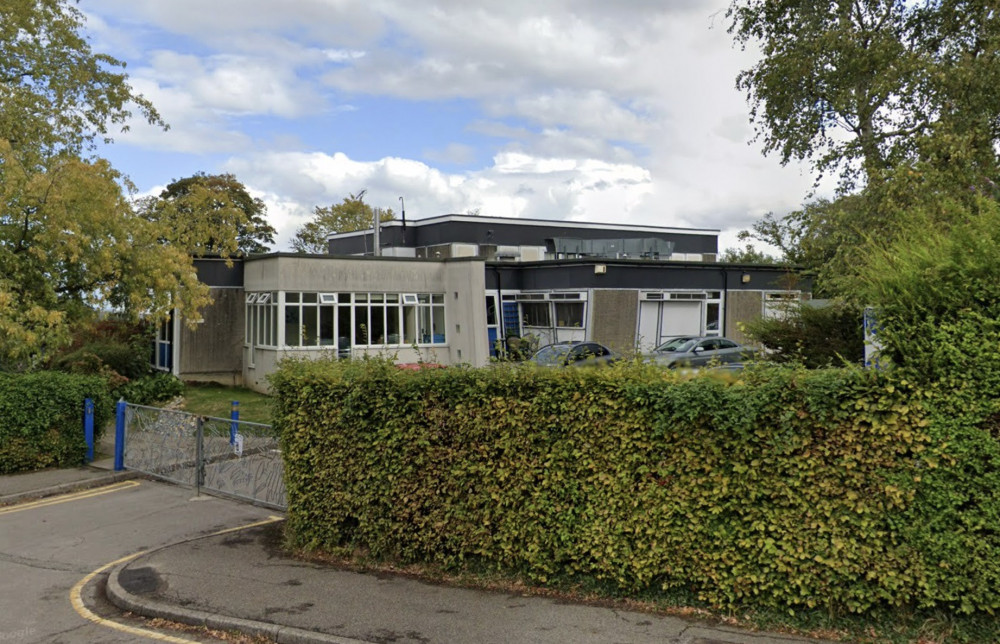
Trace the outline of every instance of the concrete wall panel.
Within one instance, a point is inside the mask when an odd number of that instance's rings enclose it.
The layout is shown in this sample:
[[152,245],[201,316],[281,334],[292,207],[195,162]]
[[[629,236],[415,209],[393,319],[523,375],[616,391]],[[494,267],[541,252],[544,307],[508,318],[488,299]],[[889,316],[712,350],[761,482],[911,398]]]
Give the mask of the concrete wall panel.
[[727,294],[725,321],[725,335],[734,340],[741,343],[746,342],[747,338],[740,330],[739,325],[760,318],[763,310],[762,291],[732,291]]
[[180,328],[180,350],[178,374],[181,379],[192,381],[210,381],[230,385],[242,384],[242,359],[245,311],[243,290],[236,288],[215,288],[211,291],[213,303],[202,311],[202,319],[193,330],[182,321]]
[[593,290],[590,299],[590,338],[628,355],[635,350],[639,296],[638,290]]

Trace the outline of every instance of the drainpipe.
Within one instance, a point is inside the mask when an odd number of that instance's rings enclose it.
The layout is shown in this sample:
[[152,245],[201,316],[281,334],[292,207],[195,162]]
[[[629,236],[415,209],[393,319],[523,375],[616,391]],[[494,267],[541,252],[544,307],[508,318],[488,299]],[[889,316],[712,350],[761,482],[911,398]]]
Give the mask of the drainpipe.
[[719,322],[721,327],[720,332],[720,336],[728,337],[726,326],[726,319],[729,313],[728,290],[728,269],[722,267],[721,271],[722,279],[722,303]]

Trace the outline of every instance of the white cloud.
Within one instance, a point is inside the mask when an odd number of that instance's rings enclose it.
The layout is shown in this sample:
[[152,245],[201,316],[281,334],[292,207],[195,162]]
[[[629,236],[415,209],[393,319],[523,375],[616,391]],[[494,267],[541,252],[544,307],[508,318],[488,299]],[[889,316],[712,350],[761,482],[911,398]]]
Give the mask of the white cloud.
[[265,196],[271,222],[279,231],[279,246],[287,248],[295,229],[309,220],[314,206],[337,203],[349,195],[367,189],[366,203],[399,211],[399,196],[404,197],[409,217],[415,219],[447,213],[462,213],[479,208],[482,215],[558,219],[588,219],[594,221],[620,221],[650,193],[652,182],[648,172],[637,166],[612,164],[597,160],[545,159],[510,153],[499,155],[491,167],[475,173],[447,174],[420,162],[389,157],[372,162],[359,162],[340,154],[269,153],[256,156],[230,159],[224,170],[235,173],[248,187]]
[[[155,103],[173,128],[165,134],[136,123],[126,141],[150,149],[230,156],[224,166],[205,171],[231,171],[265,198],[283,244],[316,206],[334,203],[367,187],[369,202],[396,209],[402,194],[412,218],[477,209],[489,215],[680,225],[723,229],[724,240],[768,211],[784,212],[799,205],[812,181],[796,167],[782,168],[745,142],[752,134],[744,98],[734,87],[735,76],[754,56],[733,48],[723,22],[728,0],[619,0],[510,0],[501,3],[470,0],[430,0],[418,3],[395,0],[299,0],[291,4],[263,0],[82,0],[82,8],[93,16],[100,40],[143,61],[129,72],[136,87]],[[423,159],[405,159],[397,141],[380,135],[382,114],[402,111],[413,101],[463,104],[465,124],[436,145],[419,144]],[[350,123],[367,135],[369,147],[350,156],[338,148],[338,112],[352,110]],[[445,173],[434,164],[466,164],[467,172]],[[470,166],[482,157],[494,160],[484,168]],[[312,116],[308,130],[298,125],[302,116]],[[259,129],[264,118],[274,129]]]

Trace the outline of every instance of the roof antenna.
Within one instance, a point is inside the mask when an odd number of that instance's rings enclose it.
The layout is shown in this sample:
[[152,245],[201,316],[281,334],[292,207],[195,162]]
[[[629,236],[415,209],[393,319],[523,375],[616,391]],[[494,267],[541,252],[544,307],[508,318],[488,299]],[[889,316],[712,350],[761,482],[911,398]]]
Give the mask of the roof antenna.
[[405,234],[406,229],[405,206],[404,198],[400,195],[399,199],[401,203],[401,213],[402,229]]

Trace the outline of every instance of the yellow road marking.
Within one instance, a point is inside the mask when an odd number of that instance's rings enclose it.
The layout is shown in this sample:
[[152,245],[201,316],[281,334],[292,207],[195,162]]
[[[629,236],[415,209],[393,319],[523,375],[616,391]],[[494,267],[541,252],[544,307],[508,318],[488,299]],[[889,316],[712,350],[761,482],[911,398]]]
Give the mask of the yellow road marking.
[[0,508],[0,514],[5,514],[54,505],[97,496],[130,488],[140,485],[140,481],[124,481],[106,486],[61,495],[30,502]]
[[[177,643],[196,643],[195,640],[186,639],[120,623],[100,617],[88,609],[84,604],[82,598],[82,589],[99,574],[117,565],[132,560],[148,551],[140,551],[108,563],[91,572],[77,583],[70,591],[70,601],[75,611],[82,617],[96,624],[100,625],[133,635],[137,635],[154,640]],[[282,517],[272,515],[268,519],[232,528],[221,530],[206,536],[211,537],[272,523],[282,520]]]

